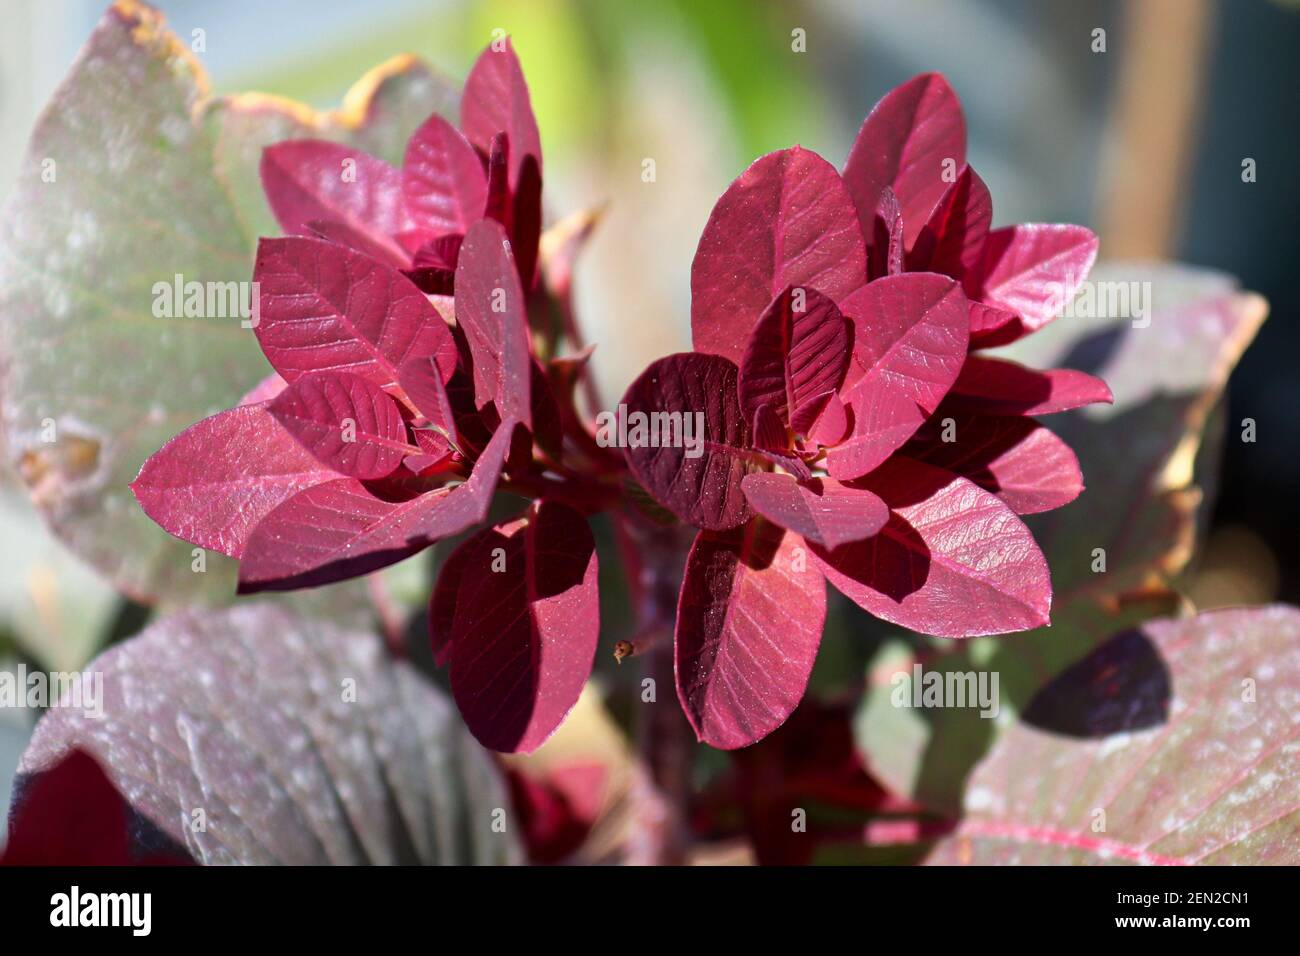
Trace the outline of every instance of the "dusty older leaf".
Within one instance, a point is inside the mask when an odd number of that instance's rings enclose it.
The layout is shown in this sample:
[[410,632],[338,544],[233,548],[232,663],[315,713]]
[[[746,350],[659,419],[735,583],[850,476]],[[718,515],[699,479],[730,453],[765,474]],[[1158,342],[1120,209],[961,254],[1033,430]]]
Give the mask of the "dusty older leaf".
[[520,859],[512,828],[494,833],[493,810],[507,805],[500,777],[485,753],[464,733],[448,700],[410,668],[389,658],[377,638],[302,619],[270,606],[256,604],[208,614],[188,612],[163,619],[132,640],[99,656],[87,673],[102,675],[102,718],[76,706],[53,709],[39,725],[20,765],[26,778],[50,768],[75,747],[97,758],[133,809],[171,842],[205,864],[503,863]]
[[1276,606],[1209,612],[1188,620],[1160,620],[1115,636],[1043,687],[1024,711],[1021,722],[1005,733],[973,772],[966,788],[963,820],[955,832],[940,843],[928,862],[975,864],[1295,864],[1300,861],[1300,761],[1295,760],[1300,724],[1300,610]]

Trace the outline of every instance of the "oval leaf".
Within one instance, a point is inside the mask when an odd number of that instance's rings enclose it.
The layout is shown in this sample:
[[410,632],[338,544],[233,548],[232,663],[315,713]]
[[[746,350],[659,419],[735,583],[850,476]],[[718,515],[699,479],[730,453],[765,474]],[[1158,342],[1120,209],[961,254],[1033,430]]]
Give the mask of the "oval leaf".
[[789,425],[818,397],[829,391],[837,391],[843,380],[849,360],[851,343],[851,327],[831,300],[815,290],[791,287],[784,290],[770,303],[752,332],[741,363],[738,387],[741,406],[747,417],[753,419],[761,405],[769,405],[783,424]]
[[829,452],[829,472],[841,481],[858,477],[874,469],[911,437],[935,409],[959,374],[966,355],[969,335],[967,302],[958,285],[946,277],[922,272],[881,278],[862,287],[841,304],[855,324],[853,355],[841,395],[854,414],[851,437]]
[[[1063,309],[1086,279],[1097,256],[1098,239],[1089,229],[1074,225],[1025,224],[1001,228],[989,233],[978,277],[971,284],[978,298],[988,305],[1016,314],[1020,321],[1019,335],[1035,331],[1053,320]],[[994,329],[998,344],[1011,340]]]
[[678,697],[699,740],[722,749],[735,749],[757,742],[785,722],[803,698],[821,638],[826,609],[825,586],[816,568],[805,560],[803,540],[797,535],[757,521],[724,536],[699,533],[688,557],[678,605],[675,644],[675,667]]
[[1069,369],[1035,370],[1009,361],[973,355],[967,359],[950,393],[950,397],[968,408],[992,414],[1033,416],[1061,412],[1096,403],[1113,403],[1112,392],[1103,380],[1086,373]]
[[190,543],[237,558],[242,555],[247,539],[257,523],[284,501],[306,489],[337,478],[338,474],[321,463],[286,432],[262,405],[244,405],[207,417],[177,435],[146,461],[131,487],[142,509],[166,531]]
[[477,546],[464,559],[455,607],[450,654],[450,678],[453,695],[471,733],[485,746],[499,751],[531,753],[551,735],[575,705],[592,668],[599,630],[598,569],[594,540],[584,518],[568,507],[554,502],[537,502],[524,517],[498,525],[475,539]]
[[460,533],[485,519],[516,427],[511,421],[500,425],[466,482],[451,488],[443,487],[400,502],[378,497],[356,479],[339,479],[315,486],[286,500],[262,520],[248,540],[239,571],[240,593],[309,587],[360,575],[397,562],[441,539]]
[[493,831],[492,808],[508,806],[498,770],[462,729],[446,697],[407,665],[393,660],[375,637],[314,620],[307,622],[262,602],[220,612],[186,613],[159,620],[139,636],[102,654],[86,672],[102,679],[101,713],[69,706],[53,708],[40,723],[18,769],[23,779],[51,770],[70,750],[81,749],[96,758],[133,809],[162,838],[204,864],[296,864],[503,863],[520,859],[512,834]]
[[755,473],[745,477],[741,484],[746,498],[754,510],[779,526],[795,532],[807,540],[833,550],[841,545],[871,537],[880,531],[889,519],[889,509],[877,495],[865,489],[847,487],[831,478],[814,478],[801,482],[789,475],[773,473]]
[[471,224],[483,215],[487,200],[487,184],[481,160],[472,146],[458,130],[439,115],[433,114],[414,134],[408,144],[401,173],[401,190],[414,227],[426,229],[437,235],[465,235]]
[[395,387],[399,367],[410,358],[433,356],[447,381],[456,367],[456,347],[448,326],[423,293],[399,272],[356,251],[314,238],[261,239],[253,276],[260,285],[261,317],[254,330],[268,360],[289,383],[309,372],[336,370],[361,375],[380,387]]
[[960,103],[942,74],[921,74],[891,91],[876,104],[861,126],[844,168],[844,180],[858,208],[864,234],[869,234],[883,188],[893,189],[901,206],[907,246],[909,250],[949,184],[942,176],[949,161],[954,172],[965,162],[966,130]]
[[471,227],[460,250],[455,281],[456,318],[465,334],[471,352],[476,405],[480,408],[492,401],[503,418],[513,417],[531,429],[531,379],[532,363],[525,300],[506,234],[501,224],[484,218]]
[[847,597],[877,617],[921,633],[945,637],[965,637],[1022,630],[1048,623],[1052,591],[1047,565],[1027,528],[1004,502],[966,479],[902,456],[896,456],[859,483],[880,496],[892,510],[890,520],[877,536],[830,552],[814,545],[811,552],[831,583]]
[[366,379],[346,373],[324,372],[301,376],[267,404],[267,411],[319,461],[342,475],[363,479],[376,479],[390,474],[406,455],[419,452],[409,443],[405,422],[397,404],[387,393]]
[[752,450],[751,428],[740,409],[737,394],[738,369],[732,362],[719,356],[696,353],[678,353],[653,362],[629,388],[623,400],[617,436],[604,435],[608,443],[622,446],[630,466],[639,481],[657,501],[684,521],[709,530],[725,530],[743,524],[751,514],[741,488],[742,477],[759,467]]
[[788,286],[813,288],[836,301],[860,286],[865,277],[866,250],[851,199],[835,169],[815,152],[796,147],[759,157],[728,189],[717,202],[706,225],[693,262],[691,277],[693,343],[696,350],[721,355],[740,363],[749,335],[770,302]]
[[523,71],[510,40],[506,38],[504,46],[494,42],[480,54],[466,80],[461,102],[461,125],[468,140],[486,156],[489,152],[493,138],[499,133],[506,132],[509,142],[509,184],[512,191],[518,190],[522,170],[527,157],[533,157],[540,178],[542,163],[540,136]]

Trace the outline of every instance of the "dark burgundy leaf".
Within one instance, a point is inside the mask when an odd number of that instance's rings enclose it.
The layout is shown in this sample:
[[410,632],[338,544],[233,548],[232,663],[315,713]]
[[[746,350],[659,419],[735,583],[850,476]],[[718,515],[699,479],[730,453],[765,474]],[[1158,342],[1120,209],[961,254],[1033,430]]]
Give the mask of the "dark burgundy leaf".
[[759,157],[728,189],[715,205],[700,240],[691,271],[693,345],[697,351],[719,354],[740,363],[751,332],[770,302],[788,286],[812,288],[837,301],[861,285],[865,276],[866,252],[853,204],[835,168],[814,152],[797,147]]
[[466,567],[484,538],[493,533],[493,529],[487,528],[469,537],[459,544],[446,559],[439,572],[437,582],[430,597],[429,610],[429,628],[431,645],[435,663],[439,666],[444,666],[449,662],[455,615],[461,580]]
[[418,427],[430,427],[445,436],[453,443],[457,443],[456,419],[449,396],[436,362],[429,358],[414,358],[403,364],[398,371],[398,383],[409,398],[422,420]]
[[463,235],[482,214],[487,201],[487,185],[482,163],[473,145],[454,127],[435,112],[418,128],[408,142],[401,174],[401,188],[410,219],[415,227],[428,229],[437,236]]
[[866,489],[848,487],[830,478],[814,478],[801,482],[790,475],[766,472],[750,474],[743,479],[742,487],[747,499],[754,510],[776,524],[797,533],[809,541],[833,550],[843,544],[868,538],[878,533],[889,519],[889,509],[877,495]]
[[978,289],[977,297],[987,304],[1017,315],[1026,334],[1040,328],[1059,314],[1086,278],[1097,255],[1098,239],[1089,229],[1074,225],[1027,224],[1001,228],[989,233],[978,278],[972,287]]
[[408,439],[405,422],[395,400],[372,382],[359,376],[340,372],[318,372],[299,377],[267,405],[268,412],[321,462],[341,475],[362,479],[380,478],[390,474],[405,456],[416,451]]
[[578,700],[592,667],[600,627],[595,542],[584,518],[565,505],[546,501],[535,503],[523,517],[498,525],[482,537],[462,567],[450,651],[450,678],[453,695],[470,730],[483,745],[502,752],[532,752],[553,733]]
[[537,160],[530,156],[525,159],[513,197],[511,228],[510,232],[512,247],[521,281],[526,290],[532,290],[537,266],[542,222],[542,184],[539,164]]
[[[934,416],[903,449],[902,453],[967,478],[1002,499],[1018,514],[1031,514],[1051,510],[1073,501],[1083,491],[1083,479],[1077,458],[1066,443],[1031,418],[972,413],[945,403]],[[943,441],[944,424],[951,422],[952,442]]]
[[798,535],[759,521],[724,535],[700,532],[687,559],[678,607],[675,648],[678,697],[699,740],[724,750],[753,744],[783,724],[802,699],[821,638],[826,609],[825,586],[815,566],[808,562],[805,543]]
[[124,866],[144,864],[192,865],[193,858],[146,820],[136,815],[93,757],[81,749],[72,749],[52,767],[20,781],[10,815],[8,839],[0,854],[0,866]]
[[873,469],[910,438],[941,401],[960,371],[968,346],[968,308],[960,287],[947,277],[926,273],[910,273],[879,279],[864,286],[841,303],[844,312],[853,319],[855,329],[852,361],[841,392],[853,415],[852,435],[829,452],[829,472],[841,481],[858,477]]
[[606,768],[598,764],[565,764],[551,769],[542,775],[535,775],[526,769],[509,768],[508,775],[512,803],[523,820],[524,838],[530,862],[545,865],[561,863],[578,850],[591,831],[602,805],[609,775]]
[[872,224],[883,188],[891,186],[901,205],[907,248],[911,246],[949,184],[943,178],[946,163],[950,162],[953,173],[964,163],[966,147],[965,122],[958,99],[941,74],[921,74],[891,91],[877,103],[862,125],[847,160],[843,178],[856,203],[864,234],[871,234]]
[[831,300],[815,290],[789,287],[785,289],[770,303],[752,332],[740,366],[738,389],[741,406],[746,416],[753,418],[760,406],[767,405],[775,412],[781,423],[787,425],[815,399],[829,391],[836,391],[842,382],[849,362],[851,346],[851,326]]
[[337,478],[338,474],[321,463],[274,420],[263,404],[242,405],[199,421],[173,438],[146,461],[131,487],[142,509],[166,531],[190,543],[239,558],[256,523],[283,502],[305,489]]
[[451,488],[444,487],[404,501],[378,497],[356,479],[340,479],[324,483],[288,499],[263,519],[248,540],[239,571],[239,593],[309,587],[359,575],[393,564],[443,538],[458,534],[485,519],[515,429],[514,422],[501,425],[464,483]]
[[531,429],[531,385],[532,358],[524,295],[506,235],[500,224],[484,218],[472,226],[462,246],[456,273],[456,317],[468,340],[473,363],[475,403],[480,408],[492,401],[501,417],[516,419]]
[[284,231],[291,235],[311,235],[313,221],[339,222],[352,234],[364,236],[367,243],[401,256],[393,237],[411,226],[403,205],[401,173],[391,165],[364,152],[342,144],[318,140],[292,140],[267,147],[261,156],[261,178],[268,203]]
[[830,582],[846,596],[877,617],[921,633],[947,637],[963,637],[1023,630],[1048,623],[1052,590],[1046,562],[1027,528],[1005,502],[966,479],[898,454],[866,478],[854,483],[877,493],[892,510],[890,521],[875,537],[828,552],[814,545],[811,551]]
[[931,271],[945,274],[961,282],[968,293],[976,294],[975,281],[978,277],[985,244],[992,221],[992,201],[987,187],[968,164],[943,194],[920,233],[908,258],[908,269],[914,271]]
[[334,370],[359,374],[382,388],[396,386],[399,367],[410,358],[434,357],[446,381],[454,371],[458,353],[446,322],[422,292],[396,270],[347,248],[315,238],[261,239],[253,276],[261,288],[261,315],[255,331],[264,353],[275,369],[289,382],[308,372]]
[[[627,411],[625,455],[636,478],[658,502],[688,523],[712,530],[724,530],[743,524],[751,514],[741,488],[741,478],[758,467],[752,449],[751,427],[741,412],[737,396],[738,369],[732,362],[719,356],[697,353],[678,353],[653,362],[629,388],[622,402]],[[675,419],[671,430],[664,426],[651,435],[650,426],[671,416]],[[682,430],[688,427],[695,450],[684,447]],[[695,430],[702,417],[703,435]],[[638,435],[637,422],[646,423]],[[649,443],[660,439],[659,448]]]
[[507,133],[510,143],[510,188],[517,192],[526,156],[534,157],[540,175],[542,167],[542,152],[539,132],[522,69],[508,37],[502,44],[495,41],[480,55],[466,80],[461,102],[461,125],[469,141],[486,155],[489,151],[493,137],[502,132]]
[[513,210],[511,200],[508,135],[501,131],[493,137],[489,146],[487,162],[487,184],[484,217],[493,219],[502,225],[509,234],[513,218]]
[[789,449],[790,441],[787,429],[770,404],[763,403],[753,411],[752,440],[755,449],[762,451],[777,452],[784,452]]
[[1104,381],[1086,373],[1069,369],[1035,370],[1006,360],[969,356],[949,394],[965,407],[992,414],[1017,415],[1041,415],[1065,411],[1095,403],[1113,403],[1112,392]]

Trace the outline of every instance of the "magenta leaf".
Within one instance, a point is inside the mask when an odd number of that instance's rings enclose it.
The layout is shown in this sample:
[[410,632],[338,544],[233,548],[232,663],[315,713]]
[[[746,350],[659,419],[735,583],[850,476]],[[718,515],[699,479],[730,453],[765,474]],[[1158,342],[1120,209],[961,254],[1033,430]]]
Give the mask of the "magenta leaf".
[[898,198],[891,187],[886,186],[882,191],[870,229],[868,233],[868,266],[870,279],[902,273],[904,267],[904,235],[902,211]]
[[1034,370],[1010,361],[974,356],[969,356],[949,395],[967,408],[993,414],[1016,415],[1041,415],[1060,412],[1096,403],[1112,403],[1113,395],[1104,381],[1086,373],[1069,369]]
[[1086,278],[1097,255],[1098,239],[1089,229],[1074,225],[1027,224],[1001,228],[989,233],[978,278],[971,287],[978,288],[977,297],[987,304],[1017,315],[1023,327],[1022,334],[1041,328],[1060,313]]
[[200,421],[174,437],[145,462],[131,488],[144,511],[166,531],[193,544],[239,558],[255,525],[276,507],[299,492],[339,477],[291,437],[260,404],[238,406]]
[[399,244],[378,241],[374,234],[363,232],[345,223],[333,220],[311,220],[306,225],[305,234],[328,240],[348,247],[401,270],[410,266],[410,257]]
[[480,408],[492,401],[503,418],[513,417],[531,429],[531,349],[524,296],[506,234],[499,223],[485,219],[477,221],[470,229],[461,248],[455,282],[456,318],[466,336],[473,361],[475,403]]
[[461,581],[465,570],[481,542],[493,533],[493,529],[487,528],[467,538],[456,547],[443,563],[429,601],[429,627],[431,647],[435,662],[439,666],[445,666],[449,661],[455,616]]
[[880,100],[862,124],[844,168],[844,180],[855,202],[865,234],[871,235],[878,202],[885,186],[893,189],[901,206],[907,246],[909,250],[949,184],[943,177],[946,162],[954,172],[964,163],[966,147],[965,123],[959,101],[942,75],[936,73],[922,74],[897,87]]
[[401,176],[401,188],[410,219],[415,227],[429,230],[437,236],[465,234],[473,222],[483,214],[487,198],[486,179],[481,161],[474,148],[456,128],[435,112],[416,130],[407,144]]
[[239,571],[239,593],[309,587],[360,575],[399,561],[443,538],[459,534],[485,519],[515,428],[515,422],[502,423],[465,482],[451,488],[445,487],[403,501],[379,497],[355,478],[338,479],[320,484],[283,502],[262,520],[248,540]]
[[341,372],[318,372],[299,377],[267,405],[269,413],[322,463],[343,475],[363,479],[379,478],[392,473],[404,456],[418,451],[409,443],[405,422],[396,401],[375,384],[359,376]]
[[748,746],[772,732],[788,718],[803,697],[821,639],[826,609],[825,584],[814,566],[807,562],[804,541],[796,534],[756,521],[723,536],[700,532],[688,557],[679,599],[675,641],[675,667],[679,700],[699,740],[724,750]]
[[805,428],[802,421],[796,420],[794,427],[797,432],[803,432],[811,443],[828,447],[838,444],[846,437],[849,431],[848,411],[844,403],[836,393],[828,393],[825,402],[814,402],[811,408],[819,408],[815,417],[811,418]]
[[971,342],[971,348],[986,347],[1012,341],[1025,333],[1020,326],[1018,315],[974,300],[969,302]]
[[848,366],[851,346],[851,327],[831,300],[813,289],[787,287],[770,303],[752,332],[740,366],[738,390],[741,409],[752,419],[761,405],[768,405],[783,424],[788,425],[816,399],[839,388]]
[[451,332],[439,313],[420,290],[394,269],[352,250],[316,238],[261,239],[253,276],[261,288],[261,315],[255,331],[264,353],[273,366],[289,383],[308,372],[338,370],[363,376],[382,388],[396,386],[399,367],[410,358],[434,357],[446,381],[454,371],[457,354]]
[[476,538],[476,547],[463,558],[450,649],[450,678],[453,695],[469,729],[484,746],[503,752],[532,752],[553,733],[577,701],[592,668],[599,630],[598,569],[594,540],[584,518],[565,505],[544,501],[535,503],[523,517],[498,525]]
[[542,152],[538,127],[531,105],[528,88],[521,66],[508,37],[499,48],[496,41],[481,53],[466,80],[461,102],[461,125],[468,140],[486,156],[489,152],[493,138],[499,133],[506,132],[509,142],[509,180],[511,191],[517,191],[526,157],[533,156],[540,177],[542,162]]
[[897,454],[868,477],[854,483],[879,495],[892,510],[890,521],[875,537],[828,552],[814,545],[811,552],[831,583],[851,600],[879,618],[919,632],[944,637],[964,637],[1024,630],[1048,623],[1052,590],[1047,565],[1030,532],[1005,502],[965,478]]
[[967,292],[974,293],[969,277],[977,277],[992,220],[992,201],[988,188],[968,164],[942,196],[918,236],[907,264],[910,271],[932,271],[951,276],[964,284]]
[[753,447],[759,451],[783,453],[789,451],[790,441],[788,430],[770,404],[765,403],[758,406],[753,412],[752,433]]
[[855,332],[852,360],[841,393],[854,414],[852,435],[829,453],[829,472],[841,481],[856,478],[875,468],[913,435],[946,394],[961,369],[968,346],[968,308],[960,287],[949,278],[923,272],[881,278],[864,286],[841,303],[844,312],[854,320]]
[[[903,448],[902,453],[967,478],[1002,499],[1018,514],[1031,514],[1055,509],[1071,502],[1083,491],[1083,480],[1077,458],[1067,444],[1049,430],[1028,417],[975,414],[943,404],[930,422]],[[945,441],[943,432],[950,423],[952,441]]]
[[836,302],[861,285],[865,277],[866,251],[852,201],[835,169],[817,154],[798,146],[759,157],[728,189],[716,203],[699,242],[691,273],[693,343],[696,350],[722,355],[738,363],[742,361],[749,335],[770,302],[787,287],[813,288]]
[[659,503],[688,523],[710,530],[725,530],[743,524],[751,514],[740,485],[743,477],[760,466],[752,448],[751,428],[741,411],[737,396],[738,369],[732,362],[719,356],[699,353],[679,353],[654,361],[632,384],[624,397],[626,441],[621,441],[628,462],[636,478]]
[[849,487],[829,478],[813,478],[800,482],[790,475],[766,472],[750,474],[743,479],[742,486],[746,498],[755,511],[776,524],[798,534],[809,541],[832,550],[844,544],[868,538],[878,533],[889,519],[889,509],[879,497],[869,490]]
[[264,192],[277,221],[288,235],[311,235],[313,221],[339,221],[349,233],[364,236],[367,243],[401,257],[400,248],[392,237],[411,227],[403,203],[401,173],[389,164],[355,148],[321,140],[293,140],[272,145],[263,151],[260,169]]

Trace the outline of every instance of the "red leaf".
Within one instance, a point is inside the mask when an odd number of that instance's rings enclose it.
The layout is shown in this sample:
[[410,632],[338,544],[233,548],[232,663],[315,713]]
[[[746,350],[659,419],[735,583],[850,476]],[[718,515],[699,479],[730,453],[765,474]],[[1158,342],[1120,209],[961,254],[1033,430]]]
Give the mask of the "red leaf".
[[965,122],[958,99],[941,74],[921,74],[891,91],[877,103],[862,125],[844,167],[844,180],[855,201],[864,233],[869,234],[883,188],[891,186],[901,205],[907,248],[911,246],[949,184],[942,179],[945,161],[952,160],[954,170],[964,163],[966,146]]
[[299,377],[266,406],[270,414],[322,463],[343,475],[363,479],[379,478],[390,474],[405,456],[418,450],[409,442],[403,417],[396,402],[378,386],[360,376],[337,372],[320,372]]
[[891,187],[886,186],[881,193],[868,235],[868,258],[869,278],[873,280],[888,275],[895,275],[903,272],[904,252],[904,231],[901,205]]
[[436,236],[464,235],[472,223],[482,216],[487,201],[487,184],[481,160],[471,143],[454,127],[435,112],[418,128],[407,143],[401,177],[401,189],[410,218],[415,227],[431,230]]
[[356,479],[339,479],[322,484],[290,498],[265,517],[251,535],[240,566],[239,593],[309,587],[360,575],[394,563],[443,538],[458,534],[485,519],[515,428],[515,422],[502,423],[464,483],[399,501],[379,498]]
[[820,574],[806,560],[804,541],[797,535],[757,521],[724,536],[699,533],[688,557],[678,605],[675,644],[675,666],[679,700],[699,740],[725,750],[744,747],[764,737],[783,723],[802,700],[820,641],[826,610],[825,587]]
[[843,481],[871,471],[912,436],[943,398],[960,371],[968,345],[968,307],[960,287],[949,278],[925,272],[886,277],[867,284],[842,302],[842,309],[855,323],[853,356],[841,393],[853,412],[853,431],[848,440],[831,450],[828,461],[830,474]]
[[989,233],[977,282],[978,297],[988,305],[1017,314],[1023,326],[1022,334],[1038,330],[1057,316],[1086,278],[1096,258],[1099,240],[1091,231],[1081,226],[1030,224],[1000,228]]
[[789,287],[785,289],[770,303],[752,332],[740,366],[738,389],[741,408],[751,419],[762,405],[769,405],[783,424],[787,425],[817,397],[838,390],[848,366],[851,342],[851,327],[831,300],[815,290]]
[[461,124],[467,139],[487,156],[493,137],[500,132],[506,133],[510,142],[509,177],[511,192],[517,191],[526,156],[534,156],[539,176],[542,168],[542,152],[538,127],[531,105],[528,88],[521,66],[508,37],[503,47],[496,50],[496,41],[481,53],[466,80],[461,102]]
[[744,494],[754,510],[776,524],[800,535],[811,542],[833,549],[847,543],[868,538],[878,533],[889,519],[889,509],[877,495],[865,489],[848,487],[830,478],[815,478],[802,482],[789,475],[768,472],[747,475],[742,482]]
[[797,147],[762,156],[735,180],[716,204],[701,236],[691,274],[693,340],[696,351],[715,353],[740,363],[750,334],[769,303],[788,286],[813,288],[836,301],[860,286],[865,276],[866,252],[853,204],[835,169],[814,152]]
[[790,440],[787,429],[770,404],[763,403],[753,411],[752,434],[752,441],[754,448],[761,451],[778,452],[785,452],[789,450]]
[[507,771],[512,803],[522,819],[522,827],[530,863],[546,865],[560,863],[580,848],[595,823],[604,800],[608,771],[600,764],[567,764],[550,769],[543,775],[535,776],[526,769],[510,767]]
[[1018,329],[1019,321],[1017,314],[972,300],[969,304],[971,341],[971,349],[1001,344],[1002,339],[1008,342],[1024,334],[1023,329]]
[[462,568],[450,653],[450,678],[453,695],[469,729],[484,746],[503,752],[532,752],[554,732],[578,699],[592,668],[599,630],[597,560],[593,538],[584,518],[563,504],[545,501],[534,504],[525,516],[493,527],[481,540]]
[[276,219],[288,235],[310,235],[312,221],[338,221],[350,232],[364,236],[367,242],[401,258],[401,249],[392,237],[411,227],[403,203],[401,173],[383,160],[342,144],[310,139],[281,142],[264,149],[260,166],[263,189]]
[[272,365],[289,383],[308,372],[334,370],[359,374],[382,388],[397,383],[398,368],[410,358],[433,356],[446,381],[453,374],[457,357],[455,343],[445,321],[421,291],[394,269],[350,249],[314,238],[261,239],[253,276],[260,285],[260,318],[255,331],[262,349]]
[[932,271],[947,275],[963,283],[968,292],[974,292],[972,278],[978,275],[984,249],[992,221],[992,200],[987,187],[967,164],[940,199],[920,233],[908,261],[909,271]]
[[268,412],[264,404],[238,406],[202,420],[175,436],[145,462],[131,488],[144,511],[166,531],[195,545],[239,558],[255,525],[280,504],[305,489],[337,478],[338,474],[323,465],[287,433]]
[[[1001,498],[1018,514],[1031,514],[1051,510],[1073,501],[1083,491],[1083,479],[1076,456],[1066,443],[1029,417],[973,414],[945,403],[926,426],[904,447],[903,454],[965,477]],[[950,416],[954,441],[943,442],[944,423]]]
[[[821,405],[820,410],[814,419],[807,425],[806,436],[810,443],[828,447],[838,444],[847,436],[850,424],[845,404],[836,393],[830,393]],[[797,421],[793,424],[797,433],[800,429],[802,422]],[[815,401],[811,407],[818,407]]]
[[949,395],[966,407],[991,414],[1034,416],[1060,412],[1096,403],[1113,403],[1113,395],[1104,381],[1086,373],[1069,369],[1035,370],[1006,360],[969,356]]
[[461,248],[455,282],[456,317],[468,340],[472,358],[476,405],[480,408],[492,401],[502,418],[515,418],[531,430],[530,383],[532,361],[524,295],[506,235],[500,224],[484,218],[471,227]]
[[947,637],[965,637],[1029,629],[1049,623],[1051,588],[1046,562],[1027,528],[1004,502],[966,479],[903,456],[897,456],[857,484],[880,495],[892,510],[890,521],[876,537],[829,552],[813,545],[812,554],[833,586],[876,617],[921,633]]
[[[684,521],[709,530],[724,530],[743,524],[751,514],[741,489],[741,478],[758,467],[752,452],[751,428],[741,411],[737,396],[738,369],[732,362],[719,356],[698,353],[678,353],[653,362],[629,388],[622,402],[627,410],[625,455],[636,478],[657,501]],[[680,416],[668,436],[649,432],[650,425],[663,420],[664,414]],[[687,449],[682,432],[687,426],[694,449]],[[647,423],[639,436],[635,424],[641,420]],[[697,430],[702,413],[703,435]],[[649,443],[658,440],[659,448]]]
[[444,666],[449,662],[455,615],[461,580],[465,569],[481,542],[493,531],[489,528],[475,534],[460,543],[445,560],[430,598],[429,611],[429,628],[431,645],[435,663],[439,666]]
[[346,246],[400,270],[410,266],[410,257],[399,244],[378,241],[374,234],[363,232],[339,221],[314,219],[306,223],[306,234]]
[[[165,865],[187,865],[196,862],[149,820],[137,815],[92,756],[82,749],[74,749],[52,767],[18,782],[9,822],[8,840],[0,855],[0,866],[123,866],[144,864]],[[164,849],[150,854],[131,837],[135,829],[141,837]]]
[[398,383],[411,401],[415,409],[427,424],[453,442],[457,441],[455,416],[447,390],[435,362],[428,358],[415,358],[403,364],[398,371]]

